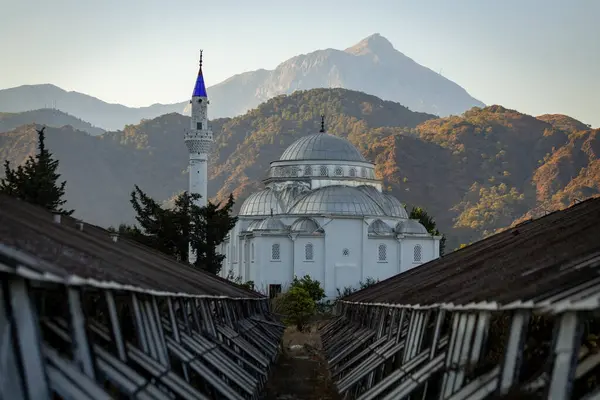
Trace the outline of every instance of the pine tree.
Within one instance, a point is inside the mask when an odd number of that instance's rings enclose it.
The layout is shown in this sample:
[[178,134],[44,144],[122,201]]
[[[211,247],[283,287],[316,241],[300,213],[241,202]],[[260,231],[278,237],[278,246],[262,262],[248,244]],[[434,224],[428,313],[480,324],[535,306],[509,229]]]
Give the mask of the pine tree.
[[57,182],[61,175],[56,172],[60,162],[53,159],[52,155],[45,146],[45,126],[40,130],[35,130],[38,134],[38,152],[35,157],[31,156],[27,159],[24,165],[19,165],[16,169],[12,169],[8,160],[4,162],[5,172],[5,178],[0,180],[0,192],[13,196],[30,203],[41,206],[51,211],[60,213],[66,215],[71,215],[74,210],[66,210],[61,207],[67,202],[62,199],[65,194],[66,180],[59,184]]
[[157,250],[174,257],[182,262],[189,262],[189,247],[193,249],[196,255],[194,265],[214,274],[219,273],[224,256],[216,253],[216,247],[222,242],[229,231],[237,223],[237,218],[231,215],[234,199],[231,194],[228,201],[225,205],[209,203],[205,206],[201,207],[195,204],[201,195],[184,192],[177,196],[172,209],[164,208],[157,202],[142,191],[139,187],[135,186],[134,190],[131,194],[131,202],[136,213],[136,217],[141,229],[134,227],[123,228],[125,234]]
[[440,256],[444,255],[446,239],[445,235],[441,235],[439,231],[436,226],[436,223],[433,217],[429,216],[427,212],[423,208],[419,207],[413,207],[408,218],[417,220],[426,228],[429,233],[435,236],[443,236],[440,240],[440,244],[439,248]]

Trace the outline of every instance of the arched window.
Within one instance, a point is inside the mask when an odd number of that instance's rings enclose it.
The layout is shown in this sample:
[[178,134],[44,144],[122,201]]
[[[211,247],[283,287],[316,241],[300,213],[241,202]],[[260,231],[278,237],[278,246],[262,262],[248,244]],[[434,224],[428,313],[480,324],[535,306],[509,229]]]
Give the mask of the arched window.
[[278,243],[276,243],[272,245],[272,250],[271,259],[276,261],[280,260],[281,255],[280,252],[280,244]]
[[328,176],[328,170],[327,166],[320,166],[320,176]]
[[307,243],[305,246],[305,260],[308,261],[313,261],[314,259],[314,251],[313,244],[311,243]]
[[251,261],[254,261],[255,254],[254,243],[251,243]]
[[351,177],[355,177],[356,175],[356,169],[354,168],[350,168],[349,172],[349,176]]
[[350,252],[348,248],[344,248],[342,254],[343,252],[343,256],[348,257]]
[[296,177],[300,175],[300,168],[298,167],[293,167],[292,170],[292,176]]
[[307,176],[311,176],[313,174],[312,167],[310,166],[306,166],[304,170],[304,175]]
[[366,178],[367,174],[366,175],[366,170],[365,168],[361,168],[361,177]]
[[414,262],[421,262],[422,260],[422,249],[421,245],[415,245],[414,248]]
[[378,261],[382,262],[387,261],[387,246],[384,244],[380,244],[378,247]]
[[342,167],[339,167],[339,166],[335,168],[334,173],[337,176],[341,176],[343,175],[343,171]]

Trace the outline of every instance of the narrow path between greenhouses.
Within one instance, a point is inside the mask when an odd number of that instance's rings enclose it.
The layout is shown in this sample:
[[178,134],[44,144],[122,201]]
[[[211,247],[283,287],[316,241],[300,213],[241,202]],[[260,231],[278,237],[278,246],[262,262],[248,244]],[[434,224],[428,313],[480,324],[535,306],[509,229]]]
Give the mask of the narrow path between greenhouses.
[[320,338],[316,323],[306,328],[306,332],[298,332],[295,327],[288,327],[283,335],[282,351],[277,362],[272,368],[266,391],[266,400],[336,400],[340,399],[330,378],[326,361],[322,352]]

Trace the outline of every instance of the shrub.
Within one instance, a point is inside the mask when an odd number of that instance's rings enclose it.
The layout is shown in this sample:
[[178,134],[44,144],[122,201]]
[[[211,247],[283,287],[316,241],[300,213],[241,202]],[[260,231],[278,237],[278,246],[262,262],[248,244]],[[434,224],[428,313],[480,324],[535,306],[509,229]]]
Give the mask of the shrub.
[[278,306],[284,313],[286,315],[285,320],[286,324],[295,325],[299,331],[302,331],[313,315],[314,315],[316,307],[316,303],[309,293],[305,288],[298,286],[292,286],[289,291],[283,294],[278,297]]
[[309,275],[305,275],[303,278],[299,279],[295,277],[291,284],[290,289],[297,287],[306,290],[314,302],[317,303],[322,300],[325,296],[325,291],[321,286],[319,281],[312,279]]

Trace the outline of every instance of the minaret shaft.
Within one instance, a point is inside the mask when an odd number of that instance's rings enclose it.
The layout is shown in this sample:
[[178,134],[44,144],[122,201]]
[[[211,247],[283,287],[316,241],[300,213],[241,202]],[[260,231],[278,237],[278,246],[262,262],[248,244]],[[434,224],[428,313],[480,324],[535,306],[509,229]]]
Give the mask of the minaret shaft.
[[[200,67],[191,100],[191,125],[189,130],[186,130],[184,139],[189,152],[189,192],[198,194],[202,197],[195,203],[201,207],[206,205],[208,196],[208,157],[213,140],[212,132],[208,124],[208,115],[207,111],[209,102],[208,99],[202,71],[202,53],[201,51]],[[196,257],[190,247],[190,262],[194,262]]]

